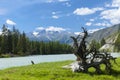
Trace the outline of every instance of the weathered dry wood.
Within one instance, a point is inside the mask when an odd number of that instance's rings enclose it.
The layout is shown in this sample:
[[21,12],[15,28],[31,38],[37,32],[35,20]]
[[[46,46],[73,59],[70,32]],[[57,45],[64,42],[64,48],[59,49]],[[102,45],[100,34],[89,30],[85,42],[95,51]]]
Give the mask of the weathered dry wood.
[[[79,65],[78,63],[79,67],[78,70],[75,71],[88,72],[88,70],[90,67],[94,67],[96,69],[96,73],[101,73],[102,71],[100,67],[101,64],[104,64],[105,66],[105,70],[110,73],[111,71],[111,65],[110,61],[111,59],[116,60],[111,56],[109,56],[111,55],[105,52],[101,53],[98,51],[97,50],[95,47],[93,47],[89,49],[87,49],[86,42],[86,40],[85,40],[88,36],[88,34],[87,30],[83,27],[82,26],[83,32],[84,34],[82,38],[81,38],[79,34],[77,37],[71,36],[71,38],[72,38],[74,42],[73,47],[74,51],[73,51],[76,57],[77,57],[77,61],[79,61]],[[81,40],[79,39],[80,37],[81,39]],[[89,54],[89,59],[88,57]]]

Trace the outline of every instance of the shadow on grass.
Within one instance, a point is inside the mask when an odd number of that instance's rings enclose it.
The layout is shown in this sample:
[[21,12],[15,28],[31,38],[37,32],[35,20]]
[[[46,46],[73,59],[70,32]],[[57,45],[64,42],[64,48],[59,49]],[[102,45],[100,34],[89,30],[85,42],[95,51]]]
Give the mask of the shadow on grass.
[[120,75],[120,69],[119,71],[117,70],[112,70],[111,73],[111,75],[116,76]]
[[113,70],[112,68],[111,72],[112,73],[110,73],[106,71],[102,71],[101,73],[92,72],[88,72],[85,74],[88,74],[92,76],[97,75],[111,75],[115,77],[120,76],[120,70]]

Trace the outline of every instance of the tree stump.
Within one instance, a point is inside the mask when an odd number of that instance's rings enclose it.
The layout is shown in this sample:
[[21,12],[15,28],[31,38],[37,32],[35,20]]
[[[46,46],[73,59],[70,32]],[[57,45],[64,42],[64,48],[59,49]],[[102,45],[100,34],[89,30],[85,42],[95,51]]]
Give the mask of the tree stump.
[[[78,58],[75,60],[79,61],[79,68],[76,70],[74,71],[77,72],[75,71],[80,72],[88,72],[88,70],[90,67],[94,67],[96,69],[96,73],[101,73],[102,71],[100,67],[101,64],[104,64],[105,65],[105,69],[109,74],[111,71],[111,65],[110,60],[114,58],[109,54],[106,52],[101,53],[101,52],[97,50],[94,46],[89,49],[87,49],[86,42],[86,38],[88,37],[88,33],[86,29],[83,27],[82,26],[83,32],[84,34],[82,38],[80,36],[79,34],[77,37],[71,36],[71,38],[72,38],[74,42],[73,47],[73,51],[74,55]],[[79,39],[81,38],[81,40]]]

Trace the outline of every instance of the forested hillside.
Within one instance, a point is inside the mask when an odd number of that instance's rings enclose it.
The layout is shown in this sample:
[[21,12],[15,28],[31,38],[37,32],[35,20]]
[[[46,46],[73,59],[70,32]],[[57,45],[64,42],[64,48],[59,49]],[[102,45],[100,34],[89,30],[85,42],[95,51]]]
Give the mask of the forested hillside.
[[0,35],[0,53],[1,57],[3,55],[14,55],[12,56],[17,55],[30,55],[39,54],[43,55],[48,54],[66,54],[71,53],[72,49],[70,45],[64,44],[62,44],[57,41],[53,42],[52,40],[52,42],[36,41],[30,41],[26,36],[25,32],[22,32],[24,33],[19,32],[19,30],[14,27],[13,28],[11,31],[9,28],[8,30],[7,25],[3,25],[1,34]]

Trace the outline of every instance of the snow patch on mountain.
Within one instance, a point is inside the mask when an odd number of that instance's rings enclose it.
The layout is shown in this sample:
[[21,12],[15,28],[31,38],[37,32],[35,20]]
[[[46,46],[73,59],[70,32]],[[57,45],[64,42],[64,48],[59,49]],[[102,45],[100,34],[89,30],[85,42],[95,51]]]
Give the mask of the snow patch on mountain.
[[37,37],[37,35],[40,33],[35,31],[34,30],[33,35]]
[[50,26],[46,28],[42,27],[40,27],[36,28],[33,32],[31,32],[28,34],[27,35],[31,40],[44,41],[60,41],[62,43],[71,43],[72,40],[71,40],[70,36],[75,36],[75,34],[74,33],[69,31],[66,29],[59,27]]

